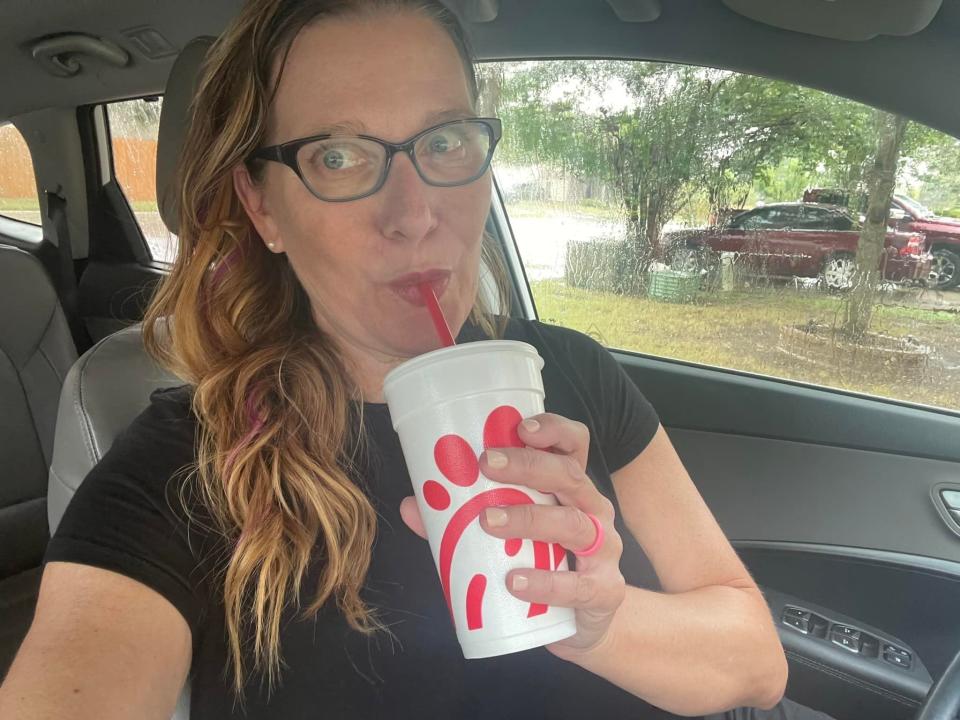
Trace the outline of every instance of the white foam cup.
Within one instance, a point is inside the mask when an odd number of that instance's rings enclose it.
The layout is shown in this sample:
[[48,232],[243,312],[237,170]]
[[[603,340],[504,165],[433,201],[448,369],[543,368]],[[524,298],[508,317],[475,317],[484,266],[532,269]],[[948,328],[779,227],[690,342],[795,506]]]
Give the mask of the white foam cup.
[[479,515],[487,507],[531,503],[556,505],[555,497],[524,486],[494,482],[479,472],[479,458],[485,448],[522,446],[516,433],[520,420],[544,412],[542,374],[543,360],[532,345],[515,341],[493,340],[467,343],[426,353],[392,370],[385,379],[384,390],[394,429],[398,432],[415,495],[464,657],[483,658],[534,648],[572,636],[577,631],[573,609],[526,603],[511,595],[506,588],[506,574],[513,569],[568,570],[566,555],[560,546],[527,539],[502,540],[487,534],[480,525]]

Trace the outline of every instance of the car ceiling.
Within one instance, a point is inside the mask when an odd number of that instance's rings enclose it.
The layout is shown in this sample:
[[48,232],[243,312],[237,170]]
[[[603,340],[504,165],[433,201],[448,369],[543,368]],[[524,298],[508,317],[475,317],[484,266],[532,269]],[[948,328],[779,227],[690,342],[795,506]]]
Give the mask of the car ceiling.
[[[467,19],[477,54],[482,59],[515,59],[539,57],[617,57],[672,61],[711,66],[780,78],[839,94],[894,111],[960,138],[960,0],[774,0],[450,0]],[[0,91],[0,119],[47,107],[75,105],[161,93],[174,56],[144,57],[132,37],[144,28],[159,32],[174,52],[198,35],[217,35],[241,4],[237,0],[0,0],[0,66],[3,70]],[[107,40],[130,52],[131,61],[121,69],[96,60],[80,58],[82,71],[70,79],[53,77],[31,56],[31,47],[39,39],[60,33],[84,33]]]

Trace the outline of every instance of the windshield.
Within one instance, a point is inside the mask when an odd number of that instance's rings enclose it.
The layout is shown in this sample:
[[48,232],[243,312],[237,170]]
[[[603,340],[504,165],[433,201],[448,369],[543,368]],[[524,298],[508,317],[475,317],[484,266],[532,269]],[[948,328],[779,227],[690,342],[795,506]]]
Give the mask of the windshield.
[[929,217],[933,215],[932,211],[920,203],[906,196],[898,195],[895,197],[914,214],[920,217]]

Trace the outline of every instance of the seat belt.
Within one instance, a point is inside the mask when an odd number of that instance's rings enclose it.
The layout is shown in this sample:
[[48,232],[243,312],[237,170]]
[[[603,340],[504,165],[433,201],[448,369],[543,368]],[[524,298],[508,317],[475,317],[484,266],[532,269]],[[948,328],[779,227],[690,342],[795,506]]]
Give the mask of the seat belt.
[[91,344],[89,335],[79,315],[78,306],[78,287],[66,213],[66,200],[59,192],[59,186],[56,191],[46,191],[47,213],[55,236],[59,258],[59,292],[61,304],[78,353],[82,354]]

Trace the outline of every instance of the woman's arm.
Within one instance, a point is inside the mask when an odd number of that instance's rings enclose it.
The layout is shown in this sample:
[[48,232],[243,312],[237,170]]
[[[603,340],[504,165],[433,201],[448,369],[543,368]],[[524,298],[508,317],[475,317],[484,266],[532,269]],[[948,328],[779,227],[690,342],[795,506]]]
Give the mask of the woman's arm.
[[185,619],[166,598],[141,583],[111,571],[73,563],[50,562],[45,568],[34,621],[0,689],[0,717],[22,720],[65,718],[99,720],[142,719],[169,720],[189,669],[191,657],[191,632]]
[[[626,586],[619,566],[623,542],[613,527],[614,504],[600,493],[585,471],[590,436],[586,425],[547,413],[525,420],[517,429],[525,446],[486,450],[480,463],[483,475],[495,481],[522,485],[556,496],[559,506],[525,504],[488,509],[480,519],[483,530],[500,539],[525,538],[559,544],[571,550],[590,548],[597,536],[590,515],[603,525],[605,538],[595,552],[578,556],[575,571],[511,570],[505,579],[509,592],[521,600],[576,609],[577,634],[547,646],[548,650],[673,713],[705,714],[742,706],[773,707],[783,694],[787,673],[786,661],[765,602],[692,483],[661,427],[641,454],[612,477],[626,524],[646,551],[666,591],[657,593]],[[401,513],[408,525],[423,538],[426,534],[413,497],[401,503]]]
[[684,468],[662,426],[648,446],[634,461],[613,474],[613,482],[624,522],[649,557],[665,591],[660,593],[629,587],[624,601],[616,614],[603,644],[579,656],[571,654],[568,659],[661,707],[677,714],[704,714],[740,706],[773,707],[783,695],[788,667],[766,602],[719,527]]

